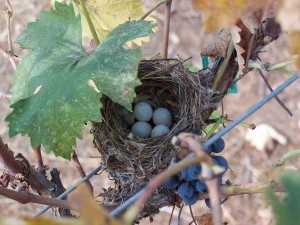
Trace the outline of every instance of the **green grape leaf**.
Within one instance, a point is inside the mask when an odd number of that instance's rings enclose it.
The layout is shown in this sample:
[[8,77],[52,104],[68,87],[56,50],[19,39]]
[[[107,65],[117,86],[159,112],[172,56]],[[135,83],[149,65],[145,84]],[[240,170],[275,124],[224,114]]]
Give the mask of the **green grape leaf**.
[[103,94],[107,96],[115,102],[131,110],[133,98],[135,97],[135,87],[141,84],[137,76],[137,69],[142,56],[140,48],[132,50],[126,50],[121,46],[130,40],[151,35],[155,24],[145,21],[130,21],[116,27],[102,42],[93,53],[88,54],[82,46],[80,16],[76,16],[72,6],[56,2],[55,7],[48,12],[42,12],[40,19],[33,23],[29,23],[27,28],[17,40],[22,48],[33,50],[30,54],[22,58],[15,75],[14,80],[12,105],[13,111],[5,118],[9,123],[9,135],[13,137],[19,133],[23,135],[28,134],[33,148],[43,144],[47,152],[53,151],[57,155],[69,159],[76,144],[76,138],[81,138],[83,125],[85,121],[101,122],[101,111],[102,105],[100,99]]
[[268,200],[271,204],[276,221],[276,225],[290,225],[297,224],[298,221],[300,221],[300,192],[299,194],[300,186],[300,173],[295,171],[286,171],[281,175],[280,179],[280,183],[285,191],[285,195],[283,198],[276,195],[273,191],[269,190],[266,195]]

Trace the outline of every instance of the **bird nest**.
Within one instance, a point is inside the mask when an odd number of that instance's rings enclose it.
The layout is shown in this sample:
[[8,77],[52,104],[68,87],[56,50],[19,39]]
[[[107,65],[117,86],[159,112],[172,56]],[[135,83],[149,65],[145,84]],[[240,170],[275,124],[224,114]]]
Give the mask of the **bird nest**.
[[[103,98],[103,123],[95,124],[93,129],[94,137],[94,144],[101,154],[102,160],[106,168],[110,178],[115,181],[115,187],[107,190],[102,195],[106,203],[121,203],[143,188],[149,181],[153,177],[168,167],[172,159],[176,158],[178,151],[171,143],[171,138],[180,131],[199,130],[203,129],[206,125],[211,112],[216,109],[224,93],[220,93],[211,90],[212,83],[214,82],[214,69],[207,71],[201,71],[197,73],[190,72],[180,60],[151,60],[147,61],[141,61],[138,71],[138,76],[143,84],[135,89],[137,94],[134,104],[140,101],[147,101],[153,108],[164,107],[169,109],[173,118],[173,124],[168,134],[154,138],[139,139],[130,137],[130,127],[124,120],[122,113],[125,109],[118,104],[113,102],[108,98]],[[160,187],[144,208],[140,216],[141,218],[151,216],[159,212],[159,208],[175,203],[175,195],[170,190]],[[228,89],[229,84],[227,81],[227,86],[224,90]],[[229,72],[231,81],[233,77]]]

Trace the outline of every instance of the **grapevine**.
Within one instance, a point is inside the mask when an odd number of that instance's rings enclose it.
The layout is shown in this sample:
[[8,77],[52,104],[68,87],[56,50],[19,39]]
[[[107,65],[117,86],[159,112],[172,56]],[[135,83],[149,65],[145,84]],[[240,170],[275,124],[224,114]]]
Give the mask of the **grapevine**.
[[[45,206],[27,220],[20,219],[25,224],[35,223],[42,224],[53,223],[52,218],[44,219],[39,217],[51,208],[67,219],[57,220],[57,224],[76,224],[84,225],[96,223],[116,225],[139,223],[144,218],[152,219],[166,206],[174,206],[169,221],[171,225],[174,209],[180,208],[178,215],[179,222],[184,206],[189,206],[192,222],[201,224],[208,214],[214,225],[226,224],[221,205],[226,205],[228,199],[238,195],[264,193],[273,210],[277,225],[290,224],[300,216],[291,209],[300,209],[297,192],[299,173],[283,172],[274,178],[243,184],[236,184],[227,178],[233,173],[231,159],[227,154],[230,144],[224,136],[238,126],[255,129],[256,125],[243,121],[274,98],[278,105],[290,116],[294,115],[279,94],[299,78],[290,69],[292,64],[300,67],[300,57],[273,64],[261,60],[262,52],[271,50],[272,44],[279,39],[287,25],[279,15],[287,5],[281,0],[277,10],[274,2],[255,2],[240,5],[235,2],[224,4],[195,0],[189,1],[195,15],[201,14],[203,29],[209,31],[222,28],[213,42],[197,50],[202,59],[202,70],[193,65],[195,59],[179,56],[173,59],[174,53],[169,46],[172,39],[176,40],[172,28],[173,14],[186,15],[177,11],[180,3],[170,0],[162,0],[146,8],[139,0],[122,1],[109,0],[105,2],[100,0],[90,1],[77,0],[69,1],[54,1],[49,10],[43,10],[37,20],[29,23],[16,40],[12,39],[14,6],[10,0],[5,0],[3,14],[5,18],[7,31],[7,43],[0,43],[0,53],[10,62],[14,75],[10,93],[0,92],[0,101],[10,102],[10,112],[3,116],[10,138],[19,134],[28,136],[36,165],[23,153],[16,154],[17,149],[10,149],[9,138],[0,136],[0,162],[4,167],[0,179],[0,195],[23,204],[37,203]],[[256,71],[270,92],[236,119],[224,113],[224,97],[237,91],[236,87]],[[100,164],[87,174],[83,168],[76,144],[78,139],[82,138],[84,127],[89,127],[95,151],[100,155]],[[59,170],[48,166],[49,162],[43,158],[43,150],[71,162],[81,179],[66,190],[64,182]],[[161,55],[143,56],[144,42],[155,38],[155,32],[161,32]],[[103,171],[114,184],[100,191],[97,197],[102,199],[96,204],[94,194],[99,188],[92,184],[91,179]],[[288,35],[292,53],[300,55],[298,42],[300,29],[295,25]],[[290,76],[279,87],[273,88],[267,77],[272,70]],[[299,150],[287,152],[273,166],[278,169],[289,160],[299,156]],[[195,209],[199,202],[204,202],[209,213],[200,215]],[[27,50],[27,55],[21,56],[15,45]],[[284,202],[274,192],[284,192]],[[266,148],[274,148],[273,142],[265,144]],[[288,142],[282,134],[280,143]],[[164,14],[156,17],[164,6]]]

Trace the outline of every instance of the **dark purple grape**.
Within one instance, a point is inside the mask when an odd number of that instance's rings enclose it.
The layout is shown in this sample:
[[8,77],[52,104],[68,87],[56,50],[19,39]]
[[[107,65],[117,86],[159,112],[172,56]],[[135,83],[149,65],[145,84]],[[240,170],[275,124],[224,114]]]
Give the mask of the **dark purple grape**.
[[209,156],[212,152],[212,146],[211,145],[206,148],[204,148],[205,151]]
[[221,138],[220,138],[212,144],[212,152],[217,153],[219,153],[223,151],[225,147],[225,143],[223,139]]
[[199,179],[199,175],[201,174],[201,165],[199,164],[195,164],[193,165],[192,165],[187,168],[188,170],[188,176],[189,180],[187,181],[195,180]]
[[175,175],[173,176],[168,178],[164,181],[162,185],[164,185],[162,186],[169,189],[173,189],[177,188],[180,183],[180,179],[179,175]]
[[228,167],[228,163],[226,159],[222,156],[213,156],[213,160],[214,158],[217,162],[217,166],[218,164],[219,166],[224,168],[225,169],[224,173],[227,171]]
[[194,190],[193,186],[189,183],[183,183],[178,187],[177,191],[179,196],[183,199],[184,199],[192,197],[192,196],[194,192]]
[[199,180],[197,180],[195,184],[195,187],[197,191],[201,193],[205,193],[209,191],[208,190],[207,187],[205,183]]
[[196,192],[194,192],[192,196],[189,198],[184,198],[182,199],[185,204],[188,205],[193,205],[198,201],[199,197],[198,193]]
[[207,207],[211,209],[211,208],[210,200],[209,199],[205,199],[205,203]]
[[188,175],[188,168],[183,169],[180,173],[180,174],[182,178],[183,179],[187,181],[190,179]]

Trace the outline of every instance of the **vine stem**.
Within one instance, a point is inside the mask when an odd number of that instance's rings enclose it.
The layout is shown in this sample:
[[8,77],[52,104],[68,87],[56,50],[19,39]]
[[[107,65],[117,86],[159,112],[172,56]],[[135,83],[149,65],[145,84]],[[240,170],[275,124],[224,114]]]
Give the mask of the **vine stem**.
[[[102,165],[100,165],[89,173],[83,178],[75,184],[73,185],[63,193],[56,198],[57,199],[63,199],[69,195],[72,192],[81,184],[85,182],[85,181],[89,179],[96,174],[103,168]],[[37,212],[33,217],[37,217],[37,216],[41,215],[49,209],[52,207],[48,205],[47,205]]]
[[231,40],[229,47],[228,47],[226,56],[219,70],[218,71],[217,76],[214,82],[212,89],[214,91],[216,91],[219,84],[226,68],[227,68],[229,61],[233,52],[234,48],[233,42]]
[[162,0],[158,2],[151,8],[151,9],[140,18],[140,20],[143,20],[147,17],[160,6],[163,4],[164,4],[170,1],[171,0]]
[[[72,161],[74,165],[79,173],[81,177],[82,178],[86,177],[86,174],[81,164],[75,151],[74,150],[72,157]],[[85,183],[91,194],[93,194],[93,187],[89,180],[88,179]]]
[[168,57],[168,53],[169,35],[170,26],[171,8],[172,0],[168,0],[167,2],[166,0],[165,11],[164,27],[163,36],[163,53],[164,59],[167,59]]
[[291,151],[290,151],[286,153],[279,159],[278,163],[274,163],[273,166],[276,167],[282,166],[287,160],[300,156],[300,149],[295,150]]
[[77,211],[77,207],[74,206],[67,201],[58,199],[55,199],[38,195],[33,194],[26,191],[14,191],[0,186],[0,195],[1,195],[10,199],[17,201],[22,204],[33,203],[41,204],[46,205],[50,205],[56,207]]
[[100,42],[94,26],[91,19],[85,4],[84,0],[80,0],[80,5],[82,6],[83,12],[88,24],[91,31],[93,37],[97,46],[101,43]]

